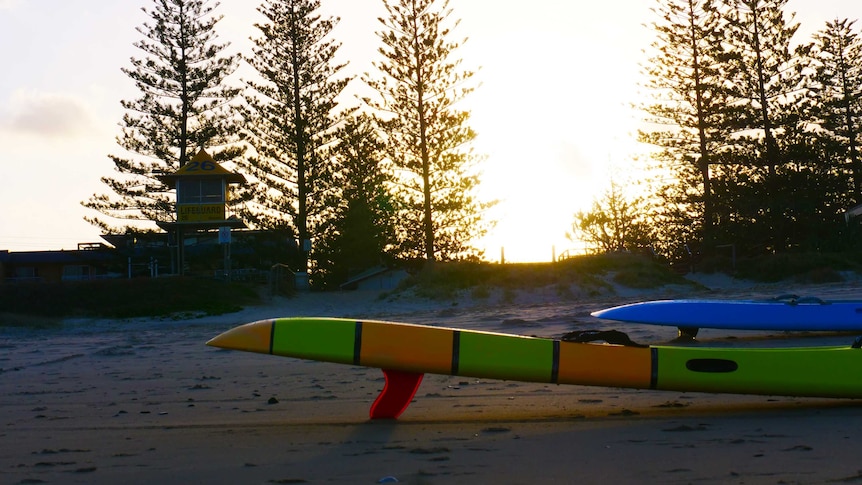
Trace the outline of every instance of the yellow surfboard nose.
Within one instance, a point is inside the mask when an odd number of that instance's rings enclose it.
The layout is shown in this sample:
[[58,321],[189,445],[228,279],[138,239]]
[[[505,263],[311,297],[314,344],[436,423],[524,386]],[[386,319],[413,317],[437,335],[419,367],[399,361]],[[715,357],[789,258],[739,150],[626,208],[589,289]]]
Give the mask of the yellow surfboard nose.
[[260,353],[271,353],[272,329],[275,320],[264,320],[250,323],[233,328],[209,340],[205,345],[226,349],[237,350]]

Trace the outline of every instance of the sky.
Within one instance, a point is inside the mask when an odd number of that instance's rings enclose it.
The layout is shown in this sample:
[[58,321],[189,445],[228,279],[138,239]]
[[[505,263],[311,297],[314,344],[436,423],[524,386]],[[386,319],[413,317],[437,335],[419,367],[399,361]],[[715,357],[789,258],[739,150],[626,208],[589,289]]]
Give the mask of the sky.
[[[576,212],[585,210],[608,189],[611,179],[624,186],[634,183],[638,173],[632,169],[632,156],[645,150],[634,141],[640,115],[628,107],[637,102],[640,66],[647,60],[643,51],[654,39],[647,25],[654,20],[649,0],[530,0],[449,0],[453,19],[460,19],[451,40],[466,40],[456,54],[465,69],[474,70],[475,91],[462,103],[472,113],[468,124],[479,134],[472,148],[484,156],[480,197],[500,201],[486,216],[498,225],[477,245],[489,261],[549,261],[563,253],[583,251],[583,245],[566,239]],[[108,154],[121,152],[115,141],[124,112],[119,101],[135,99],[140,95],[121,68],[130,68],[130,58],[144,56],[133,44],[143,36],[135,30],[149,19],[140,9],[153,7],[151,0],[0,0],[0,181],[0,251],[75,249],[78,243],[100,242],[100,231],[83,219],[94,214],[79,203],[109,190],[99,177],[115,174]],[[386,14],[381,0],[322,0],[321,15],[342,18],[332,35],[342,43],[337,60],[350,62],[342,73],[358,77],[347,89],[358,94],[364,89],[358,76],[366,72],[376,75],[372,62],[378,59],[377,18]],[[232,43],[226,52],[249,54],[255,22],[263,22],[255,0],[222,0],[217,12],[225,17],[216,25],[219,40]],[[789,0],[788,9],[802,25],[795,40],[806,41],[830,19],[862,19],[862,0]],[[243,65],[232,80],[254,75]]]

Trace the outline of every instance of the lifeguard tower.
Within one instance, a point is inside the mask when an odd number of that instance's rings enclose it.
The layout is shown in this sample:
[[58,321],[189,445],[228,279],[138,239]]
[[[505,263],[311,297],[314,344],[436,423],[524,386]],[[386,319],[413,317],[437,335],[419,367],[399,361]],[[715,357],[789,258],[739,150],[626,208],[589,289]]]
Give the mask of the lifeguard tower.
[[176,256],[177,264],[176,272],[182,275],[184,264],[184,241],[187,234],[218,229],[220,243],[229,244],[231,229],[245,228],[246,224],[235,215],[229,213],[229,185],[234,184],[246,184],[244,175],[230,172],[216,162],[203,148],[173,174],[167,174],[157,177],[171,188],[176,188],[176,205],[175,222],[157,222],[158,226],[166,231],[175,235],[177,248]]

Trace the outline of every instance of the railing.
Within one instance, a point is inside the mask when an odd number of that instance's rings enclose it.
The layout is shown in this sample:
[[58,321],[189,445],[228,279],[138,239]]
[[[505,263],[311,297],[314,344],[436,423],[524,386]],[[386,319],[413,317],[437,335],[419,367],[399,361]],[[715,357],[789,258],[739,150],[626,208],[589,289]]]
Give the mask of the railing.
[[105,273],[107,274],[85,275],[63,275],[61,278],[62,281],[88,281],[95,280],[118,279],[124,277],[124,275],[117,273]]
[[590,251],[585,248],[583,249],[567,249],[563,251],[556,257],[556,261],[562,261],[579,256],[583,256],[596,251]]
[[[117,273],[105,273],[107,274],[85,275],[61,275],[59,279],[62,281],[87,281],[113,279],[118,279],[124,277],[124,275]],[[1,279],[0,282],[8,284],[25,283],[42,283],[48,281],[45,277],[39,276],[12,276]],[[56,278],[49,280],[52,281],[56,281]]]

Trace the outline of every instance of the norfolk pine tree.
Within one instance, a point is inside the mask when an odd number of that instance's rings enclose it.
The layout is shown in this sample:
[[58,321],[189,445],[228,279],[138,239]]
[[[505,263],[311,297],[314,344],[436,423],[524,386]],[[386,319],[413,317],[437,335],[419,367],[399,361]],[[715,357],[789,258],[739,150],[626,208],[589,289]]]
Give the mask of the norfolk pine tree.
[[862,163],[859,151],[860,136],[862,132],[862,42],[857,31],[853,29],[854,21],[835,19],[814,35],[815,42],[810,56],[813,73],[809,89],[812,100],[813,121],[822,129],[816,133],[824,145],[834,152],[831,158],[836,158],[836,165],[842,174],[850,173],[848,185],[855,204],[862,203]]
[[371,119],[363,114],[350,120],[341,127],[337,135],[338,141],[332,146],[329,159],[333,162],[328,166],[332,173],[325,179],[327,188],[321,191],[328,211],[318,229],[318,237],[314,249],[315,261],[323,288],[334,288],[359,272],[387,263],[387,251],[393,238],[393,205],[386,186],[390,178],[384,167],[384,148]]
[[[253,154],[241,163],[260,183],[255,201],[261,210],[248,216],[261,227],[282,227],[293,222],[301,247],[304,241],[310,240],[320,216],[326,209],[320,190],[321,177],[327,176],[325,148],[333,142],[336,126],[350,113],[333,114],[337,104],[336,99],[351,79],[335,77],[345,65],[332,62],[340,44],[328,38],[339,18],[322,19],[316,12],[320,6],[319,0],[267,0],[257,10],[266,17],[267,23],[255,24],[262,36],[254,40],[253,56],[247,61],[261,75],[262,81],[247,81],[252,94],[247,97],[248,109],[244,113],[245,120],[244,138],[253,148]],[[308,265],[308,252],[302,251],[302,258],[298,270],[305,272]]]
[[383,45],[378,49],[384,60],[373,64],[382,76],[373,78],[366,74],[363,80],[380,95],[378,99],[365,98],[366,103],[377,111],[388,158],[394,169],[394,194],[398,200],[397,252],[401,257],[422,258],[430,262],[479,256],[469,243],[487,231],[480,214],[488,205],[479,202],[474,193],[479,183],[479,176],[474,170],[477,158],[467,146],[477,135],[467,124],[470,112],[458,110],[456,104],[473,90],[466,85],[474,72],[459,70],[461,61],[450,59],[460,44],[449,41],[451,32],[446,22],[452,12],[445,0],[436,9],[435,0],[383,0],[389,17],[379,19],[384,29],[377,33]]
[[805,145],[811,137],[803,133],[805,121],[800,119],[800,102],[803,96],[805,79],[802,73],[807,46],[791,47],[791,40],[799,27],[799,23],[793,23],[794,13],[785,14],[787,0],[722,0],[728,9],[725,48],[729,54],[727,76],[732,109],[731,122],[733,153],[738,162],[736,173],[729,175],[736,178],[742,175],[753,184],[753,197],[740,198],[742,205],[736,207],[740,220],[754,220],[768,238],[772,249],[781,249],[789,243],[788,237],[793,230],[789,225],[794,216],[790,214],[799,199],[783,179],[794,178],[798,175],[790,161],[796,162],[798,168],[809,156]]
[[721,41],[722,18],[714,0],[660,0],[654,11],[660,19],[650,25],[657,35],[652,47],[653,54],[643,68],[647,81],[645,85],[652,99],[641,107],[651,128],[639,131],[638,140],[659,148],[652,156],[660,165],[661,172],[673,174],[659,188],[661,202],[654,217],[662,222],[665,238],[676,242],[701,240],[708,251],[714,243],[714,207],[710,166],[720,163],[720,152],[727,135],[724,117],[725,98],[722,86]]
[[[801,49],[794,52],[791,48],[791,39],[800,26],[786,21],[784,9],[788,0],[723,0],[727,7],[729,20],[726,30],[726,49],[731,53],[727,65],[727,73],[732,101],[736,110],[732,127],[741,145],[754,144],[760,160],[750,162],[768,168],[770,174],[774,174],[777,166],[783,163],[776,132],[793,121],[790,115],[804,87],[800,68],[803,57]],[[757,130],[758,136],[747,135],[748,130]],[[793,13],[788,16],[792,23]]]
[[[153,21],[136,29],[146,38],[133,44],[146,54],[143,59],[131,58],[132,68],[121,70],[132,79],[142,94],[137,100],[120,102],[127,112],[121,121],[122,133],[116,140],[129,156],[109,155],[119,176],[101,178],[116,196],[95,195],[81,204],[106,216],[124,221],[171,221],[175,217],[174,200],[167,186],[155,177],[178,170],[204,144],[217,161],[229,160],[241,154],[242,150],[230,144],[235,140],[236,125],[229,102],[237,96],[240,90],[225,85],[224,81],[237,67],[238,55],[221,55],[228,44],[216,44],[215,24],[222,18],[212,14],[218,3],[211,6],[204,0],[155,0],[153,10],[142,9]],[[139,224],[129,223],[117,228],[97,216],[86,220],[108,233],[117,233],[139,228]]]

